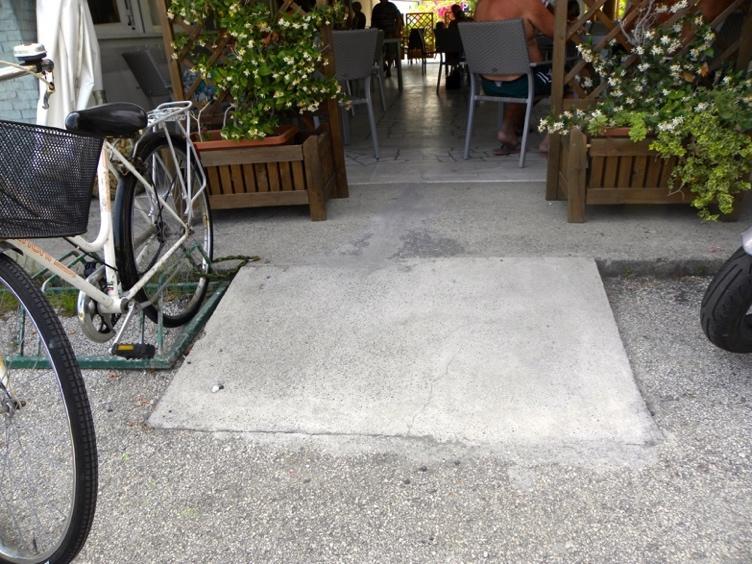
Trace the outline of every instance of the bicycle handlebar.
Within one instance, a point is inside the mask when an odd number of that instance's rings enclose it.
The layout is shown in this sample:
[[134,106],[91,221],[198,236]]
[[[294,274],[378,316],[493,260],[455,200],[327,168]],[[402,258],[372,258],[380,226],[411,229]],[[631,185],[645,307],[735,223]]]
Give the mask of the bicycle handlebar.
[[54,65],[53,61],[44,57],[45,54],[40,44],[41,56],[22,58],[20,64],[0,60],[0,82],[17,78],[27,74],[33,76],[46,84],[47,88],[43,101],[43,108],[47,110],[49,97],[55,90],[53,73]]

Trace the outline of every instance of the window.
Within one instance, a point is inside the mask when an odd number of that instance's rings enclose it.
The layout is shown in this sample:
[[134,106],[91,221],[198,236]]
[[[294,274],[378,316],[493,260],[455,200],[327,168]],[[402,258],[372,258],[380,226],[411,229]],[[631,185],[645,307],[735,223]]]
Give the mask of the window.
[[116,0],[88,0],[90,11],[95,25],[117,23],[120,21],[120,15]]

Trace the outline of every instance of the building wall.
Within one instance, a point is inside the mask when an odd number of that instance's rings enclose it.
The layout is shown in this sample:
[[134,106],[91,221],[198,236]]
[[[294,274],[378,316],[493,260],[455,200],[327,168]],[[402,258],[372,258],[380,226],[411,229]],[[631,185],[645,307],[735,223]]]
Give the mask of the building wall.
[[170,98],[161,98],[150,102],[140,89],[136,80],[122,56],[123,52],[149,48],[163,75],[169,79],[163,48],[163,41],[161,36],[141,36],[143,37],[126,38],[100,39],[99,42],[102,65],[104,89],[109,102],[129,102],[138,104],[146,108],[152,107],[151,102],[156,103],[163,102]]
[[[35,3],[28,0],[0,0],[0,60],[15,62],[13,55],[13,47],[24,42],[33,42],[36,38],[36,24]],[[38,83],[34,77],[24,77],[10,81],[0,82],[0,119],[29,122],[34,122],[36,118],[36,105],[38,97]]]

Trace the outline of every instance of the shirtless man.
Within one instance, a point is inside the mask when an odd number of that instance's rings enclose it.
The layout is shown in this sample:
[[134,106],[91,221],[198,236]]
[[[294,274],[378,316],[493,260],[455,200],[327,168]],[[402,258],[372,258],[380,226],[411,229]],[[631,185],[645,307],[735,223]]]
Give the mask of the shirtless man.
[[[519,18],[523,20],[528,40],[528,50],[531,62],[541,62],[543,58],[535,38],[536,30],[553,39],[554,31],[554,17],[539,0],[479,0],[475,13],[475,21],[495,21]],[[496,135],[502,146],[496,153],[502,155],[509,154],[517,150],[518,144],[517,131],[523,126],[525,107],[521,104],[505,104],[504,119],[502,127]],[[483,78],[483,89],[487,95],[526,98],[528,93],[527,77],[523,75],[490,75]],[[548,73],[541,71],[535,71],[535,95],[545,95],[551,92],[551,79]],[[541,150],[546,149],[542,145]]]

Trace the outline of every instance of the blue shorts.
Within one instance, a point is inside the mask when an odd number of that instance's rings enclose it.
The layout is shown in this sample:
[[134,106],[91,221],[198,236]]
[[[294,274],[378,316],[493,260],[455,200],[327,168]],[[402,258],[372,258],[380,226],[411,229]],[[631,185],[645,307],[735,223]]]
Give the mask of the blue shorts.
[[[494,81],[482,78],[482,88],[486,95],[493,96],[516,98],[527,98],[528,94],[528,79],[526,74],[517,79],[509,81]],[[551,76],[549,72],[541,71],[534,71],[534,96],[548,96],[551,92]]]

